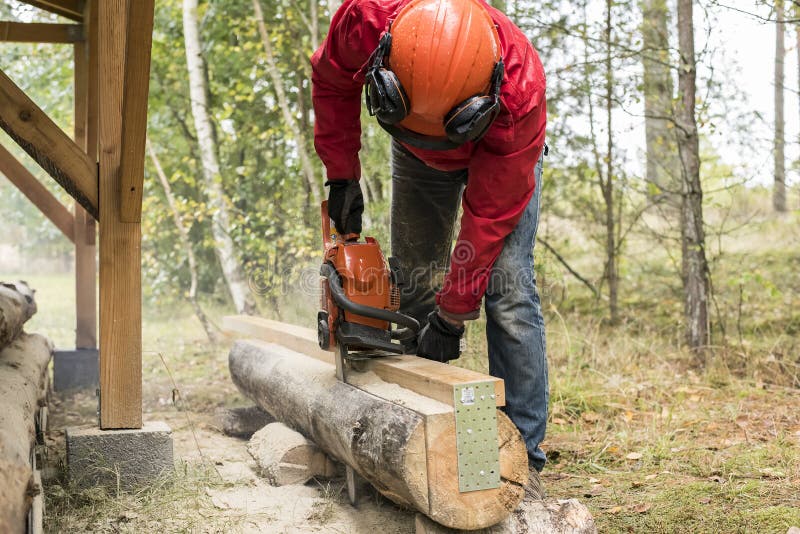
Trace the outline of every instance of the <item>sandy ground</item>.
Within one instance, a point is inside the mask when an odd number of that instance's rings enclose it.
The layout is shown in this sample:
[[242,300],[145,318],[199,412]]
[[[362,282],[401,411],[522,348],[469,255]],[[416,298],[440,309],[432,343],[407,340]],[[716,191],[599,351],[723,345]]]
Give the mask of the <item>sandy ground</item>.
[[[124,497],[118,498],[123,511],[112,503],[104,503],[107,518],[94,507],[91,520],[83,521],[87,511],[79,507],[65,513],[74,513],[75,519],[59,517],[57,525],[74,525],[87,531],[141,532],[159,524],[167,532],[317,533],[374,533],[389,534],[414,532],[414,514],[399,508],[368,487],[363,490],[356,509],[347,502],[343,479],[311,481],[307,484],[273,487],[257,475],[255,462],[246,450],[247,440],[225,436],[215,426],[213,416],[205,413],[171,411],[146,412],[145,419],[166,421],[173,430],[175,466],[214,466],[207,485],[199,478],[194,497],[180,496],[186,506],[178,506],[178,513],[170,515],[168,525],[159,516],[159,506],[138,507],[135,500]],[[51,409],[50,458],[63,457],[64,442],[62,429],[67,426],[93,426],[95,400],[88,395],[74,395],[69,397],[55,396]],[[174,505],[174,495],[169,492],[155,492],[150,498],[166,506]]]

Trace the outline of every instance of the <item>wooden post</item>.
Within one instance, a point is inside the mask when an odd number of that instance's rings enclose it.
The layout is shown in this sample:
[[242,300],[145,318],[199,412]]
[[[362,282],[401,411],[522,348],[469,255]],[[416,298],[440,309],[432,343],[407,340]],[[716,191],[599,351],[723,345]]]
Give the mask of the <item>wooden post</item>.
[[[76,338],[75,345],[77,349],[93,349],[97,347],[97,301],[96,236],[96,226],[94,220],[78,203],[74,203],[74,232],[76,288]],[[90,76],[89,52],[90,48],[85,40],[74,45],[75,141],[87,154],[92,162],[97,162],[97,111],[90,113],[90,106],[96,110],[96,98],[89,99],[91,78],[96,86],[96,71]],[[89,130],[92,130],[93,145],[89,144]],[[92,93],[96,97],[96,88]],[[91,19],[86,17],[87,22]]]
[[147,111],[154,11],[154,0],[137,0],[135,4],[130,3],[127,24],[127,40],[135,46],[127,46],[124,60],[125,66],[125,87],[122,117],[124,127],[122,141],[120,200],[122,222],[141,222],[141,212],[147,118]]
[[121,184],[120,170],[122,135],[122,114],[125,72],[124,65],[128,11],[126,0],[105,0],[96,3],[98,15],[97,24],[90,24],[90,32],[98,32],[99,106],[99,150],[100,303],[100,429],[142,428],[141,361],[141,228],[138,222],[122,223],[119,189]]

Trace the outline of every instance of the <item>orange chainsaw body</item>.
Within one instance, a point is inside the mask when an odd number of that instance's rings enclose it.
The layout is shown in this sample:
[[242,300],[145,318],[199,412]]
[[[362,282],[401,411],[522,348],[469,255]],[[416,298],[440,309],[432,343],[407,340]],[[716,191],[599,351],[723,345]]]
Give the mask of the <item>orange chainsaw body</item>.
[[[394,285],[391,271],[377,241],[372,237],[367,237],[360,242],[358,234],[339,235],[335,230],[328,215],[327,202],[323,202],[321,207],[324,256],[323,261],[334,268],[339,277],[344,294],[351,301],[358,304],[390,311],[397,311],[399,307],[399,289]],[[327,322],[327,335],[325,341],[320,336],[320,346],[327,350],[336,351],[336,332],[341,322],[362,325],[385,331],[391,329],[388,321],[359,315],[340,309],[334,301],[330,291],[329,280],[325,277],[321,277],[321,305],[320,321]]]

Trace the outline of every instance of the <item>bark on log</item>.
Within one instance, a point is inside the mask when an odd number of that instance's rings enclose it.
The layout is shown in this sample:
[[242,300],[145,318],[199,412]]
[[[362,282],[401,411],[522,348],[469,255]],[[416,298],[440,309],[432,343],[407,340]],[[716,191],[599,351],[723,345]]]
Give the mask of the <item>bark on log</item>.
[[259,473],[266,478],[274,486],[280,486],[305,483],[314,477],[331,478],[337,474],[337,465],[314,443],[299,433],[280,423],[276,422],[269,424],[254,434],[247,446],[248,451],[257,463]]
[[35,417],[41,403],[45,401],[47,385],[47,369],[52,353],[52,343],[41,335],[23,333],[13,342],[0,352],[0,532],[24,532],[27,513],[30,507],[32,482],[31,451],[36,438]]
[[37,310],[33,291],[24,280],[12,283],[0,282],[0,349],[9,345],[22,331],[24,323],[32,317]]
[[[492,527],[482,530],[480,534],[597,534],[597,529],[591,513],[585,506],[574,499],[563,500],[547,499],[543,501],[525,499],[512,515],[502,522]],[[427,517],[417,514],[415,522],[416,534],[467,534],[471,531],[450,529],[433,522]]]
[[498,411],[501,482],[500,488],[464,493],[458,491],[455,433],[452,407],[383,381],[371,373],[364,373],[363,383],[354,380],[355,386],[335,380],[333,366],[276,345],[251,340],[237,342],[230,351],[229,366],[233,381],[243,393],[286,425],[305,435],[331,456],[351,466],[385,496],[398,504],[420,511],[440,523],[453,528],[474,529],[488,527],[505,519],[523,499],[523,486],[527,481],[527,455],[519,433],[507,417]]

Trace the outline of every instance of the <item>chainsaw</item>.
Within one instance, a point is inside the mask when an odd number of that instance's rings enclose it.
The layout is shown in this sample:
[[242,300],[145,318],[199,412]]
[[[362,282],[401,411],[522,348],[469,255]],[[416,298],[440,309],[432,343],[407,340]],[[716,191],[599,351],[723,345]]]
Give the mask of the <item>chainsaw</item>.
[[399,264],[395,257],[386,260],[376,239],[367,236],[362,242],[359,234],[338,234],[328,214],[327,202],[323,201],[321,206],[323,261],[320,272],[321,278],[320,310],[317,317],[319,346],[324,350],[336,352],[337,378],[345,380],[346,367],[353,361],[403,353],[402,341],[414,337],[420,329],[419,321],[398,312],[400,304],[400,288],[405,284]]

